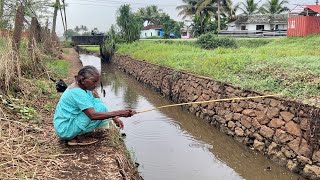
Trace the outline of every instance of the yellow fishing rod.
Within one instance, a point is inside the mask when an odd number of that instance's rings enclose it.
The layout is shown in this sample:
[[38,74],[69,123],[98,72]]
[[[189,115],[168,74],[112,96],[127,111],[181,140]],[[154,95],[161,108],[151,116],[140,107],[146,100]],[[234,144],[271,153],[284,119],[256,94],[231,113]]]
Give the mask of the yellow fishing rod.
[[156,107],[154,108],[141,111],[138,111],[137,114],[143,113],[159,109],[178,106],[184,105],[197,104],[207,103],[218,102],[229,101],[240,100],[255,99],[260,98],[273,97],[280,96],[278,95],[265,95],[263,96],[258,96],[244,97],[232,98],[220,99],[204,101],[192,102],[183,103],[177,104],[168,105]]

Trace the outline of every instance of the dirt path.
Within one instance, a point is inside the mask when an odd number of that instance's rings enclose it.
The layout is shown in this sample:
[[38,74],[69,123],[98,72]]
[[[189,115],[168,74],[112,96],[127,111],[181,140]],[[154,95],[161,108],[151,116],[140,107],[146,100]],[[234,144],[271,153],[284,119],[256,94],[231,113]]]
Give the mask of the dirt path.
[[[128,159],[128,155],[118,131],[114,128],[110,129],[101,129],[91,133],[89,136],[99,139],[99,142],[93,145],[87,146],[68,146],[61,142],[59,143],[62,150],[63,150],[63,154],[75,154],[73,155],[64,157],[63,161],[65,165],[62,169],[61,174],[58,175],[58,178],[65,179],[138,179],[138,175],[136,169],[132,163]],[[64,81],[66,81],[68,85],[74,81],[74,77],[82,66],[81,62],[78,55],[74,49],[68,49],[69,53],[64,55],[63,54],[63,58],[71,63],[71,65],[68,78]]]
[[70,62],[70,67],[68,75],[68,78],[65,80],[67,84],[71,84],[74,80],[74,77],[77,73],[82,67],[81,60],[80,62],[79,56],[75,50],[76,49],[70,48],[67,49],[68,53],[67,54],[63,54],[62,57],[64,59]]

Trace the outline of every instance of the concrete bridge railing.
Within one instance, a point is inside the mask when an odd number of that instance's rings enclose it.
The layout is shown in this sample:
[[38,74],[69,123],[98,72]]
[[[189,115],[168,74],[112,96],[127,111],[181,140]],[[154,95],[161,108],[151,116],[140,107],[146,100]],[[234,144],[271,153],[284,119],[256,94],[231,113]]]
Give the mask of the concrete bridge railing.
[[80,45],[103,45],[106,38],[106,36],[102,36],[103,35],[99,36],[72,36],[72,42],[73,42],[75,46]]
[[106,36],[102,35],[92,35],[90,36],[72,36],[72,41],[75,47],[79,46],[80,45],[99,45],[100,47],[100,55],[103,60],[109,60],[109,55],[106,53],[104,43],[107,38]]

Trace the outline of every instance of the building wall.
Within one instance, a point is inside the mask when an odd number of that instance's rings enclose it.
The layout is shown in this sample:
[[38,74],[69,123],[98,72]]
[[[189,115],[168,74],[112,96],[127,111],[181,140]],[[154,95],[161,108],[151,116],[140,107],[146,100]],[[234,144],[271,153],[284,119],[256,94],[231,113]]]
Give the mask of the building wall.
[[271,30],[271,25],[269,24],[248,24],[246,28],[247,28],[247,30],[251,31],[255,31],[256,30],[256,26],[259,25],[264,25],[264,30]]
[[140,34],[140,38],[145,38],[153,36],[159,36],[158,33],[159,32],[161,31],[159,30],[151,29],[149,30],[142,30]]
[[[181,38],[184,39],[189,39],[191,36],[190,37],[191,33],[190,31],[182,31],[181,34]],[[186,32],[186,36],[185,34]]]
[[287,30],[288,29],[288,25],[286,24],[275,24],[275,26],[278,25],[278,30]]
[[277,25],[278,25],[278,29],[283,30],[287,30],[288,27],[287,24],[273,24],[275,25],[267,24],[239,24],[241,25],[237,25],[234,27],[228,27],[229,32],[230,31],[237,30],[241,30],[241,26],[246,26],[246,30],[255,31],[256,29],[256,25],[262,25],[266,26],[263,28],[266,30],[270,30],[276,26]]

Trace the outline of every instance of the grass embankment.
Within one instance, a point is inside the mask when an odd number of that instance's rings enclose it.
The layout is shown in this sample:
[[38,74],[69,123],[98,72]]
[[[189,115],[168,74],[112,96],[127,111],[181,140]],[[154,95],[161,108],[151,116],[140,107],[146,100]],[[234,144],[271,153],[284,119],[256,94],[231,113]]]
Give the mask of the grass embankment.
[[[19,80],[14,80],[18,84],[9,83],[9,90],[5,90],[5,86],[1,86],[0,93],[0,179],[32,179],[36,178],[43,179],[52,179],[55,175],[54,171],[60,168],[62,162],[59,156],[64,153],[52,142],[55,137],[52,128],[52,116],[54,112],[54,108],[59,97],[56,91],[54,83],[48,77],[49,75],[55,79],[66,78],[69,67],[69,63],[63,60],[57,60],[50,56],[43,54],[38,54],[40,58],[36,65],[30,62],[36,62],[30,58],[25,41],[23,41],[20,51],[20,61],[10,61],[15,58],[4,60],[0,65],[0,69],[5,69],[4,74],[1,74],[1,78],[11,76],[11,80],[14,78],[19,78],[15,74],[16,65],[20,64],[21,69],[25,68]],[[3,59],[4,57],[11,58],[10,53],[12,50],[8,39],[0,39],[0,55]],[[39,68],[44,66],[45,73],[41,73]],[[39,71],[37,74],[35,71]]]
[[100,52],[100,47],[96,45],[80,45],[80,47],[89,51],[98,52]]
[[[41,72],[35,73],[32,62],[27,70],[24,70],[20,78],[15,80],[17,82],[15,86],[7,91],[0,85],[0,179],[69,179],[75,177],[82,177],[88,179],[119,179],[121,176],[133,179],[140,179],[137,170],[126,151],[118,130],[114,128],[110,130],[102,129],[89,135],[99,139],[98,143],[92,146],[76,147],[69,147],[55,135],[52,121],[55,108],[61,94],[56,92],[55,85],[48,77],[58,80],[63,78],[67,82],[72,80],[74,74],[81,68],[81,64],[78,60],[78,54],[72,49],[65,49],[62,57],[67,60],[60,60],[40,52],[37,67],[43,68]],[[20,61],[5,61],[0,64],[0,70],[4,69],[9,63],[12,68],[14,64],[23,60],[29,61],[26,46],[22,45],[20,51],[21,58]],[[0,39],[0,58],[6,56],[11,57],[7,53],[11,48],[9,39]],[[0,72],[0,82],[8,74]],[[11,74],[16,74],[12,69]],[[98,165],[101,169],[95,169]],[[81,168],[81,172],[76,169]],[[10,79],[16,78],[16,75]],[[26,64],[21,62],[21,65]]]
[[205,50],[198,47],[193,42],[175,41],[141,41],[130,44],[123,44],[119,46],[117,52],[121,54],[127,54],[134,58],[148,61],[157,64],[191,72],[197,74],[210,77],[214,79],[247,89],[253,90],[266,93],[280,93],[286,96],[304,99],[309,99],[308,103],[311,103],[310,99],[320,96],[320,36],[310,36],[303,38],[258,39],[236,39],[239,48],[235,49],[219,48],[212,50]]

